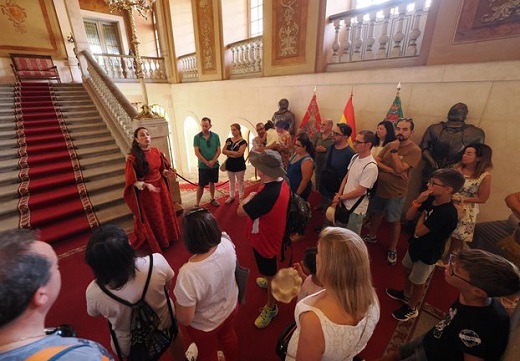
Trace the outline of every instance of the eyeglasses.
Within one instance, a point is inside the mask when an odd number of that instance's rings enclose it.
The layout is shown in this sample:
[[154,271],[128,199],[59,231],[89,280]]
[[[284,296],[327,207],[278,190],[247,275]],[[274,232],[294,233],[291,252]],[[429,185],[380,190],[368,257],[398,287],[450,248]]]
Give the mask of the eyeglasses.
[[365,144],[370,142],[362,141],[354,140],[353,143],[356,144]]
[[208,148],[209,147],[211,146],[211,136],[210,138],[206,140],[206,144]]
[[429,185],[432,186],[437,186],[444,187],[445,185],[443,184],[434,182],[431,178],[428,182]]
[[202,212],[209,213],[209,210],[205,208],[200,207],[196,207],[186,212],[184,216],[185,218],[190,216],[194,214]]
[[480,288],[480,287],[476,285],[467,279],[464,278],[458,275],[454,272],[453,266],[457,258],[457,255],[455,254],[450,254],[448,262],[448,268],[450,276],[452,276],[457,278],[475,287]]
[[336,136],[343,136],[343,134],[342,133],[334,132],[333,131],[333,135]]

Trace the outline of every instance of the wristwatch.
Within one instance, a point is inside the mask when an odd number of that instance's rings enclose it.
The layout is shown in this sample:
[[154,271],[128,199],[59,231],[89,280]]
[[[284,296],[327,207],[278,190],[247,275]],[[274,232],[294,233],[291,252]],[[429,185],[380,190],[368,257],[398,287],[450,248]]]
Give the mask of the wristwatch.
[[392,149],[391,151],[390,149],[390,153],[394,154],[399,152],[398,151],[397,149]]

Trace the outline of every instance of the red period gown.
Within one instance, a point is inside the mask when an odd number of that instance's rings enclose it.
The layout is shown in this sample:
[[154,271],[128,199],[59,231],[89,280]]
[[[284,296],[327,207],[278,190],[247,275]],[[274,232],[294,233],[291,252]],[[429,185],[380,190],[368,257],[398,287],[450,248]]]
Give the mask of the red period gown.
[[[170,164],[161,152],[156,148],[151,148],[144,153],[149,164],[149,173],[143,178],[137,178],[134,166],[135,158],[132,154],[128,156],[126,164],[124,197],[125,201],[134,215],[134,232],[130,237],[130,242],[135,249],[139,248],[147,242],[152,252],[160,253],[174,241],[178,240],[180,235],[180,231],[168,186],[167,180],[163,175],[163,171],[170,168]],[[139,190],[133,185],[137,181],[142,181],[153,185],[161,190],[159,193],[149,191],[148,189]]]

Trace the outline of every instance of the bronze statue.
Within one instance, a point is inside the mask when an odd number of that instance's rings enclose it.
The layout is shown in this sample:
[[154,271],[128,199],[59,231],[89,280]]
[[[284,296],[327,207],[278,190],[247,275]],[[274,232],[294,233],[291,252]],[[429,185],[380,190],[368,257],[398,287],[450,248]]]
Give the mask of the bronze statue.
[[447,122],[442,121],[429,126],[424,134],[420,145],[425,163],[422,175],[422,182],[423,186],[428,182],[433,171],[437,169],[449,166],[460,160],[461,153],[465,146],[474,143],[484,143],[485,137],[484,131],[476,126],[464,123],[468,113],[468,108],[466,104],[462,103],[457,103],[450,108],[447,118]]
[[293,136],[295,135],[295,131],[296,123],[294,114],[289,110],[289,101],[285,98],[280,100],[278,104],[280,109],[274,113],[272,117],[272,120],[274,124],[281,120],[285,121],[285,122],[289,123],[289,133]]

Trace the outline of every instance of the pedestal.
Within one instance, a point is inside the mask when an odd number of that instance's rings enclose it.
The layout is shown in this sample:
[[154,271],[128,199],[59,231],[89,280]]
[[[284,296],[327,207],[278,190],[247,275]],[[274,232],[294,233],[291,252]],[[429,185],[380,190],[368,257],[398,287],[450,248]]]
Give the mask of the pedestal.
[[[152,118],[141,118],[133,120],[133,129],[140,127],[145,127],[149,130],[152,140],[152,146],[157,148],[169,158],[170,153],[168,140],[169,130],[167,121],[161,117],[156,117]],[[182,212],[184,209],[182,205],[182,202],[179,184],[176,177],[174,178],[168,178],[169,182],[169,187],[174,207],[176,213]],[[174,167],[174,160],[170,160],[170,161]]]

